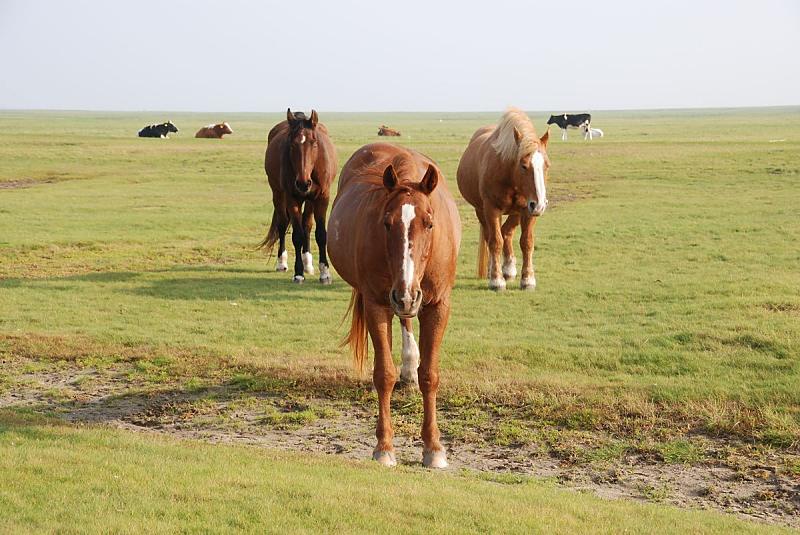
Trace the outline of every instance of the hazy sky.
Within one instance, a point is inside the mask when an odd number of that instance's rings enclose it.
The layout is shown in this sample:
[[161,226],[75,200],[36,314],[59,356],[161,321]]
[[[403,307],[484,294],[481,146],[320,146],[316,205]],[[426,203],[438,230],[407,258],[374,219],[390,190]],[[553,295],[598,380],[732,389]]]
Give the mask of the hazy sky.
[[410,0],[349,2],[333,0],[236,1],[174,0],[87,1],[0,0],[0,109],[21,108],[123,110],[268,111],[313,107],[327,111],[448,111],[497,110],[513,105],[532,110],[579,111],[583,110],[800,104],[800,0],[718,1],[614,1],[422,1]]

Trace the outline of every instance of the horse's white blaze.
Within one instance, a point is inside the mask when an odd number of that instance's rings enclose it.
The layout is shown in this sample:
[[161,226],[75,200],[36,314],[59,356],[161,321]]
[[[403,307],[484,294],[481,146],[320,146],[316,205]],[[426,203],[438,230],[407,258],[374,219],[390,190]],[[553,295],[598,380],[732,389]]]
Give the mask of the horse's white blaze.
[[401,220],[403,224],[404,239],[403,240],[403,253],[402,274],[405,285],[405,290],[403,300],[406,306],[410,306],[413,300],[411,296],[410,291],[414,278],[414,262],[410,254],[410,249],[411,243],[409,239],[410,224],[416,216],[415,213],[415,206],[412,204],[404,204],[402,207]]
[[420,355],[418,346],[413,333],[406,330],[404,325],[401,324],[402,344],[402,350],[401,354],[402,358],[401,374],[401,378],[407,382],[418,383],[417,372],[419,364],[419,359]]
[[540,151],[537,150],[531,157],[531,164],[533,169],[534,181],[537,197],[537,201],[535,209],[535,213],[540,216],[544,211],[548,203],[547,199],[545,182],[544,177],[544,158]]

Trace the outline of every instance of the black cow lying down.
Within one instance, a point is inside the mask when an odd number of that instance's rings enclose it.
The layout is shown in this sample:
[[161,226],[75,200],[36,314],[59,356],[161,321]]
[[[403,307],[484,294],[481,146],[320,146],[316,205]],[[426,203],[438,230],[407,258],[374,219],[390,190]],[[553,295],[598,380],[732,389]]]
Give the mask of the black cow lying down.
[[591,115],[587,113],[581,114],[571,114],[551,115],[550,118],[547,122],[548,125],[555,124],[562,129],[562,140],[567,140],[567,128],[580,128],[584,126],[591,128]]
[[138,137],[164,138],[168,138],[169,133],[177,133],[179,129],[170,121],[159,124],[152,124],[141,129],[138,133]]

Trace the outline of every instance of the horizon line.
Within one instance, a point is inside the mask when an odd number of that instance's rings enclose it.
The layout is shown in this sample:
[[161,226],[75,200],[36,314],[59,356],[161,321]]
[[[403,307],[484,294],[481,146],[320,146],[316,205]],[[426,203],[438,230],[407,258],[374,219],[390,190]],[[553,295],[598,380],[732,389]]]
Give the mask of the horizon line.
[[[239,111],[225,110],[211,110],[145,109],[138,110],[128,109],[90,108],[0,108],[0,112],[77,112],[100,113],[104,112],[113,113],[184,113],[201,114],[224,113],[262,114],[283,113],[283,110],[267,111],[243,110]],[[632,112],[718,110],[770,109],[787,108],[800,108],[800,103],[792,104],[725,106],[688,106],[641,108],[605,108],[585,109],[582,111],[597,112]],[[458,110],[327,110],[319,108],[326,113],[356,113],[373,114],[381,113],[402,114],[426,114],[449,113],[457,114],[480,113],[502,113],[504,109]],[[526,112],[545,112],[543,109],[522,109]]]

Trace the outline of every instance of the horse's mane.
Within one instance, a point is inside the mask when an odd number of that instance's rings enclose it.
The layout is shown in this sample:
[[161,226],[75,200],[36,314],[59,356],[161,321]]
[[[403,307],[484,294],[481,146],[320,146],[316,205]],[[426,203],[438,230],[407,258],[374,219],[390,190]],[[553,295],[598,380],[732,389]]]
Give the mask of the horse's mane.
[[[493,137],[492,146],[503,161],[517,160],[522,156],[533,153],[539,140],[533,125],[526,113],[521,110],[512,107],[505,112],[496,128]],[[515,128],[521,137],[518,144],[514,132]]]

